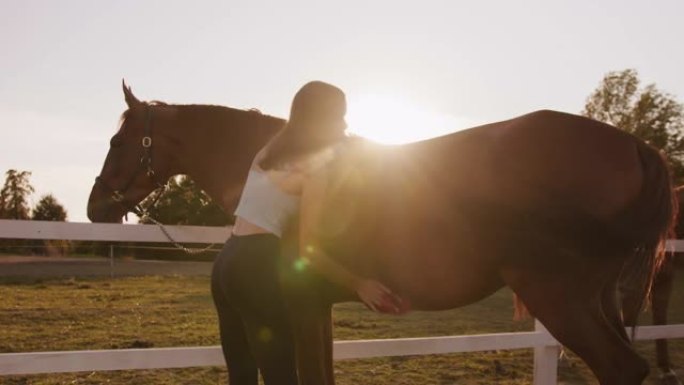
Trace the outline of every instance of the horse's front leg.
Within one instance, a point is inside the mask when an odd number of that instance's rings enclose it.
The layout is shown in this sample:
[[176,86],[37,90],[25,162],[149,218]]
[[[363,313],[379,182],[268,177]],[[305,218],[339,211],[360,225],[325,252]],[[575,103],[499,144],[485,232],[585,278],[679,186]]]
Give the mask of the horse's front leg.
[[315,307],[306,307],[292,309],[291,321],[294,335],[298,373],[300,385],[334,385],[333,362],[332,350],[333,346],[332,329],[332,305],[319,305]]

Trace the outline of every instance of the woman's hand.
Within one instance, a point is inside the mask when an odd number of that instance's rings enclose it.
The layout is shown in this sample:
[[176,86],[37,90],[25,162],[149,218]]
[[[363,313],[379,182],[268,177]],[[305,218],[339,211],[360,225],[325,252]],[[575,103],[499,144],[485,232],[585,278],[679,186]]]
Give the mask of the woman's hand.
[[393,293],[393,292],[381,283],[377,281],[369,279],[364,279],[357,285],[356,293],[365,305],[374,311],[384,313],[398,314],[406,312],[408,309],[408,303],[404,301]]

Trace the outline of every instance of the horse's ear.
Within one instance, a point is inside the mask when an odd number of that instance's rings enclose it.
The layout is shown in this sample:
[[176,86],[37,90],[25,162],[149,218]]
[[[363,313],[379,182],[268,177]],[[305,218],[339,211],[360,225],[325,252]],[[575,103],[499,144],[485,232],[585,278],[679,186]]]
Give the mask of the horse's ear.
[[124,79],[122,79],[122,85],[125,98],[125,101],[129,108],[129,109],[139,105],[142,103],[133,95],[131,88],[127,86]]

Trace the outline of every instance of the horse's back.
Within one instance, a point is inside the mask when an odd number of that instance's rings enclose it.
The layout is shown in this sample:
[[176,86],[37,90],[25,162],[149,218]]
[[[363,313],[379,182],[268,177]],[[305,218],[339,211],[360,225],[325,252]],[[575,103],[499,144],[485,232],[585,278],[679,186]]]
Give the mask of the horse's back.
[[[636,138],[612,126],[580,116],[545,110],[525,115],[509,120],[474,128],[432,140],[413,144],[397,151],[406,159],[414,159],[413,168],[420,169],[429,176],[442,177],[431,181],[432,186],[444,188],[475,200],[497,202],[525,208],[543,202],[558,202],[584,210],[600,217],[609,218],[638,197],[642,182],[641,164],[637,152]],[[395,172],[405,172],[407,167],[403,165]]]

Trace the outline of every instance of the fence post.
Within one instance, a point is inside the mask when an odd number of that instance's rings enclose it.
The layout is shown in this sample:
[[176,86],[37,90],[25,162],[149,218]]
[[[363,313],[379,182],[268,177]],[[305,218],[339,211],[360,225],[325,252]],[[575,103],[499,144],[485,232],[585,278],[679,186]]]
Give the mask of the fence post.
[[[560,345],[548,345],[534,348],[534,370],[533,385],[557,385],[557,380],[558,358],[560,351]],[[535,319],[535,331],[549,334],[545,327],[539,321]]]
[[114,276],[114,245],[112,244],[110,244],[110,253],[109,251],[110,259],[110,278],[113,278]]

